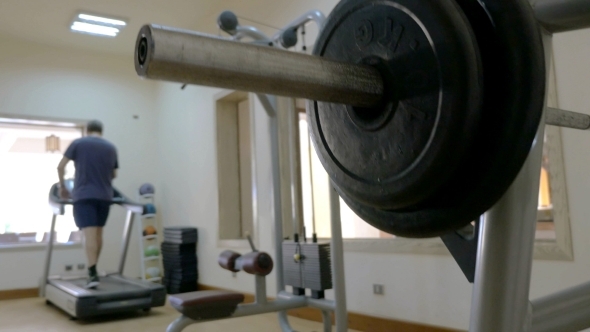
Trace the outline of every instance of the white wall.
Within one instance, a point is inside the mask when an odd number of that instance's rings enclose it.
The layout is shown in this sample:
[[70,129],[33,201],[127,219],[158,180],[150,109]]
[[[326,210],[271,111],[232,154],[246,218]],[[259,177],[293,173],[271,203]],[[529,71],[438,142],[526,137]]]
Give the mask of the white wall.
[[[199,257],[200,283],[245,291],[253,292],[254,285],[252,277],[239,274],[237,279],[232,278],[230,273],[219,268],[216,263],[216,256],[223,249],[216,245],[216,196],[213,95],[216,90],[191,86],[182,92],[177,85],[165,83],[160,86],[160,152],[164,162],[162,166],[162,194],[174,196],[158,198],[162,204],[164,224],[192,224],[200,229]],[[366,314],[459,329],[468,329],[472,289],[451,256],[436,256],[396,254],[373,254],[345,252],[347,293],[349,310]],[[563,129],[564,153],[574,246],[575,262],[534,261],[531,294],[533,298],[583,282],[590,279],[590,247],[588,239],[590,224],[586,219],[590,212],[586,199],[590,193],[590,177],[585,175],[590,156],[585,147],[590,146],[590,135],[585,132]],[[590,54],[590,30],[555,36],[555,52],[560,107],[590,113],[590,68],[587,64]],[[272,23],[281,26],[313,6],[328,12],[336,0],[327,0],[314,3],[293,1],[290,8],[275,16],[285,18]],[[270,251],[272,243],[270,221],[261,216],[258,233],[265,244],[261,247]],[[259,202],[270,202],[271,182],[258,183]],[[372,295],[372,283],[379,283],[385,285],[385,296]],[[269,168],[267,156],[258,156],[257,168]],[[259,126],[256,135],[263,136],[268,134]],[[262,124],[263,112],[258,112]],[[265,143],[259,136],[258,143]],[[181,146],[184,139],[191,139]]]
[[[0,36],[0,115],[6,115],[81,120],[100,119],[105,125],[105,137],[118,147],[120,168],[115,184],[121,191],[134,199],[136,190],[143,182],[154,181],[157,172],[155,95],[156,83],[139,80],[134,71],[132,59],[80,51],[48,47]],[[36,287],[41,274],[45,252],[37,250],[0,251],[0,290]],[[113,207],[105,232],[104,250],[98,266],[99,270],[115,270],[118,266],[119,253],[125,214],[120,207]],[[66,263],[81,263],[86,261],[81,248],[59,250],[55,255],[52,273],[62,273]],[[138,243],[131,243],[126,273],[139,276],[139,258]],[[50,215],[48,211],[47,220],[49,228]],[[135,242],[139,232],[134,232]]]
[[[179,84],[169,83],[161,83],[158,98],[158,131],[159,139],[158,152],[160,159],[160,175],[156,193],[163,225],[181,225],[197,227],[199,231],[198,255],[199,259],[199,283],[250,292],[253,288],[253,280],[250,275],[239,273],[234,278],[230,272],[220,268],[217,263],[217,257],[225,248],[247,253],[247,248],[230,248],[218,246],[218,204],[215,100],[214,96],[221,90],[194,86],[188,86],[182,91]],[[256,102],[254,139],[256,140],[256,164],[258,196],[257,204],[258,244],[261,250],[272,251],[272,240],[270,236],[270,230],[272,226],[272,211],[269,136],[267,125],[268,118],[260,105]],[[274,289],[274,280],[272,275],[268,281],[270,289]]]

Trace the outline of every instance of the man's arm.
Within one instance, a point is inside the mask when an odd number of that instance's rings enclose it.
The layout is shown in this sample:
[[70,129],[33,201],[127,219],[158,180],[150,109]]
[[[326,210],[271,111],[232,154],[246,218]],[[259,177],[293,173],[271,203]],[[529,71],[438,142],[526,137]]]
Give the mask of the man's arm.
[[65,186],[65,182],[64,178],[65,174],[65,170],[66,166],[70,160],[70,159],[64,156],[60,162],[57,168],[60,187],[60,195],[62,199],[65,199],[69,197],[69,193]]

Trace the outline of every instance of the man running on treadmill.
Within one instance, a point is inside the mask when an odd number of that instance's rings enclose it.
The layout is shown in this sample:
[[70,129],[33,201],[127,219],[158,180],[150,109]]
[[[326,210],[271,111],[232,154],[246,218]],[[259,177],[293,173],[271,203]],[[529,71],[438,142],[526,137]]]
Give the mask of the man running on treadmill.
[[87,123],[87,136],[74,140],[68,148],[58,166],[58,172],[60,187],[60,195],[63,200],[71,197],[64,184],[65,167],[70,160],[74,160],[75,170],[74,188],[72,192],[74,220],[78,228],[83,230],[85,238],[85,248],[89,266],[88,271],[89,275],[86,288],[95,288],[100,284],[96,266],[101,251],[103,228],[106,223],[114,193],[111,181],[115,178],[118,165],[117,152],[115,146],[102,137],[103,126],[100,121],[94,120]]

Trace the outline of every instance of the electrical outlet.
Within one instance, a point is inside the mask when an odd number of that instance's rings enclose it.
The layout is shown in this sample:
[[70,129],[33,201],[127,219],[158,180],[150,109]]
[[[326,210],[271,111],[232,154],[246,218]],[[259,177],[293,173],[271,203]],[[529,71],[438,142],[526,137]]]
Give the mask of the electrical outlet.
[[79,270],[83,270],[85,268],[85,264],[84,263],[81,263],[77,264],[77,269]]
[[65,265],[65,271],[72,271],[73,269],[73,265]]
[[373,284],[373,293],[376,295],[384,295],[384,286],[380,284]]

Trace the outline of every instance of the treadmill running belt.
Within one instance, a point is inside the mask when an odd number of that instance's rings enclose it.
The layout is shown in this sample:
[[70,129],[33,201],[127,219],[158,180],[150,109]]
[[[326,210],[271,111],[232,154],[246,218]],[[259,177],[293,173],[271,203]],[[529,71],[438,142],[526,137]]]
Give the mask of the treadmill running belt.
[[77,297],[94,297],[99,303],[102,302],[149,297],[151,297],[152,289],[141,287],[132,283],[116,278],[106,277],[100,277],[100,285],[94,289],[86,289],[85,286],[87,282],[86,279],[68,280],[70,281],[60,280],[50,280],[49,283]]

